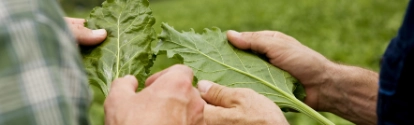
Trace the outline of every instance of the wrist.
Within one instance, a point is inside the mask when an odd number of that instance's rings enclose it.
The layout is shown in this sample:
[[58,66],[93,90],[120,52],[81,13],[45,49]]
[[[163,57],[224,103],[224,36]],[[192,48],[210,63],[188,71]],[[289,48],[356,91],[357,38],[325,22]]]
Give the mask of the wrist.
[[328,65],[328,67],[325,75],[326,79],[324,83],[322,83],[320,88],[317,102],[318,102],[317,110],[329,112],[333,113],[349,120],[355,123],[366,124],[370,124],[375,123],[376,119],[376,108],[378,88],[378,73],[358,67],[353,66],[349,66],[338,64],[333,63],[332,65]]
[[334,112],[337,108],[335,107],[339,107],[344,104],[343,100],[345,95],[344,96],[345,93],[341,90],[343,90],[339,81],[343,79],[343,76],[348,74],[347,71],[349,67],[342,65],[334,63],[330,63],[332,64],[326,65],[325,71],[323,74],[320,86],[318,91],[318,93],[319,91],[317,103],[318,102],[317,110],[321,111]]
[[308,80],[304,79],[306,80],[301,81],[305,86],[306,95],[305,103],[309,106],[318,111],[326,111],[326,106],[330,106],[329,101],[326,100],[326,96],[330,96],[329,95],[333,89],[332,89],[335,78],[334,78],[336,74],[341,74],[337,72],[342,68],[339,68],[340,65],[332,62],[326,59],[324,63],[319,63],[323,65],[321,65],[311,74]]
[[309,86],[305,86],[307,96],[306,103],[311,107],[318,111],[335,112],[336,107],[340,107],[344,104],[343,100],[346,96],[342,88],[341,80],[344,80],[350,72],[348,70],[349,67],[344,65],[339,64],[329,61],[325,63],[321,69],[321,72],[315,75],[313,80],[305,84]]

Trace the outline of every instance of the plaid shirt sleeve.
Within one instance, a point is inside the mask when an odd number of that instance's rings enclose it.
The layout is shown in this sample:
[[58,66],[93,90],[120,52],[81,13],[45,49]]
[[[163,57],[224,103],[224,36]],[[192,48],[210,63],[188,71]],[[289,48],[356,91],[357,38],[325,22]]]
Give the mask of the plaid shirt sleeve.
[[64,125],[89,124],[87,112],[90,100],[90,95],[86,75],[83,69],[79,52],[74,39],[62,17],[62,12],[58,4],[57,0],[0,0],[0,124],[11,125],[26,125],[30,124],[47,125]]

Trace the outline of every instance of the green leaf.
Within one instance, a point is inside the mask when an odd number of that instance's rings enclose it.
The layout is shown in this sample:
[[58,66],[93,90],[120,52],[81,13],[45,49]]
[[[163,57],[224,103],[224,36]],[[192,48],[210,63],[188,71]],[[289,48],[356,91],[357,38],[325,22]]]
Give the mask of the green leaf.
[[[295,82],[297,82],[293,77],[286,72],[273,66],[266,61],[254,54],[237,49],[228,43],[226,36],[218,28],[206,29],[203,34],[198,34],[193,31],[180,33],[166,24],[162,24],[163,31],[160,36],[161,41],[157,47],[157,51],[166,51],[168,57],[172,57],[177,54],[184,58],[183,63],[192,68],[196,77],[201,80],[203,79],[212,81],[225,86],[232,87],[239,87],[250,88],[274,101],[278,105],[282,108],[291,108],[303,113],[315,119],[324,124],[334,124],[299,100],[293,95],[296,87]],[[303,95],[304,91],[299,91]]]
[[87,19],[87,27],[94,29],[106,29],[108,33],[108,37],[103,43],[96,47],[89,48],[83,47],[82,51],[84,62],[89,78],[89,83],[100,87],[105,95],[105,97],[108,93],[111,82],[117,78],[129,74],[136,76],[139,81],[144,81],[147,76],[148,70],[152,63],[151,41],[156,40],[156,34],[152,26],[154,25],[155,20],[149,7],[149,2],[146,0],[108,0],[103,3],[101,7],[94,8],[90,15],[89,19]]

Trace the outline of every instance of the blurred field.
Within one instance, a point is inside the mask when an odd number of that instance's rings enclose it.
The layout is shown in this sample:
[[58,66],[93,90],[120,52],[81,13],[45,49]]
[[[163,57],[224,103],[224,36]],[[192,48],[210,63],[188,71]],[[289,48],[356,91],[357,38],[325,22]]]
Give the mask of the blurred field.
[[[384,50],[389,41],[395,34],[400,24],[408,0],[400,0],[391,2],[387,0],[338,0],[334,1],[318,0],[256,0],[252,1],[224,0],[152,0],[151,5],[157,20],[156,29],[160,33],[160,22],[166,22],[173,26],[179,30],[188,30],[192,28],[200,32],[205,28],[218,27],[224,31],[231,29],[241,31],[276,30],[283,32],[296,38],[304,44],[321,53],[330,59],[340,63],[360,66],[378,71],[379,61]],[[86,18],[89,11],[81,11],[71,10],[67,12],[69,16]]]
[[[204,28],[214,27],[218,27],[224,30],[252,31],[267,30],[275,30],[283,32],[296,38],[304,44],[326,56],[328,58],[336,62],[350,65],[354,65],[378,71],[381,56],[390,40],[396,34],[402,19],[408,0],[399,0],[395,1],[383,0],[152,0],[151,5],[154,14],[157,20],[156,28],[157,32],[161,31],[159,27],[161,22],[166,22],[179,30],[189,30],[191,27],[200,33]],[[287,115],[291,124],[316,124],[314,120],[309,119],[305,116],[294,116],[290,113]],[[86,18],[90,9],[82,10],[74,10],[66,11],[69,16]],[[339,124],[351,124],[351,123],[341,120],[332,120]],[[338,119],[329,114],[328,119]]]

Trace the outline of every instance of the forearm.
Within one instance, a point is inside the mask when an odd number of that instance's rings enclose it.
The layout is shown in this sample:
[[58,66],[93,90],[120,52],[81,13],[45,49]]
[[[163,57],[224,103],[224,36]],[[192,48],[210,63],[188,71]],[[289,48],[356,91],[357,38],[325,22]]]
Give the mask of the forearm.
[[372,71],[357,67],[340,65],[338,64],[333,64],[327,72],[327,76],[326,84],[320,93],[319,102],[320,109],[333,113],[351,121],[357,124],[376,124],[377,119],[376,112],[377,99],[378,89],[378,73]]

